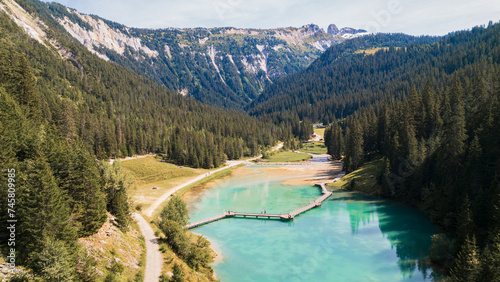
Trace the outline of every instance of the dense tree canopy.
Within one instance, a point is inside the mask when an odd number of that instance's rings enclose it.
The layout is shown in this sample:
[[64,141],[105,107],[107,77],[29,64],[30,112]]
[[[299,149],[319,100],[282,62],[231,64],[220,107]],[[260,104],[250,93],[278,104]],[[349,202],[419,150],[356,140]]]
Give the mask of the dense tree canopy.
[[[497,246],[500,225],[498,207],[500,203],[500,188],[498,178],[500,171],[500,24],[477,28],[471,31],[452,34],[437,45],[413,47],[425,54],[431,49],[446,45],[445,49],[456,45],[457,53],[446,59],[448,68],[439,71],[449,72],[450,80],[443,76],[437,82],[430,77],[424,85],[416,83],[411,85],[408,97],[360,109],[352,115],[331,125],[325,132],[326,141],[330,154],[335,157],[344,157],[344,166],[349,171],[356,169],[355,161],[361,152],[364,160],[382,157],[385,163],[385,169],[378,178],[384,196],[406,202],[420,208],[432,220],[443,227],[452,238],[451,244],[442,237],[435,237],[433,250],[440,249],[454,257],[454,261],[434,253],[433,260],[449,270],[452,278],[457,281],[485,281],[480,277],[493,277],[498,269],[489,266],[498,264],[498,258],[491,253]],[[492,263],[481,263],[488,260]],[[463,48],[465,53],[459,52]]]

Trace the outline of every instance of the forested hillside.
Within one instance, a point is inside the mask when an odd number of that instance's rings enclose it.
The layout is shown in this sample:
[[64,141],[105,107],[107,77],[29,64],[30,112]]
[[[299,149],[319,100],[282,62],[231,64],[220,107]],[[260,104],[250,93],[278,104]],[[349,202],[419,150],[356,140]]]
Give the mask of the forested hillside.
[[60,58],[56,52],[45,47],[31,39],[2,12],[2,49],[7,57],[17,50],[24,53],[27,63],[34,71],[36,82],[34,86],[40,95],[39,108],[43,117],[50,123],[56,125],[62,136],[70,140],[78,140],[100,158],[119,157],[152,152],[166,154],[166,158],[177,163],[207,168],[220,166],[227,157],[231,159],[255,155],[260,152],[259,147],[272,145],[281,131],[270,123],[259,121],[244,114],[225,111],[204,105],[191,98],[184,97],[113,63],[106,62],[94,56],[79,43],[49,21],[47,31],[52,40],[56,40],[62,47],[63,52],[69,59]]
[[103,59],[113,61],[157,82],[170,89],[192,97],[207,104],[234,109],[240,109],[257,97],[266,86],[279,77],[295,72],[307,66],[317,58],[330,46],[343,41],[361,31],[353,29],[342,29],[330,34],[313,24],[298,28],[258,29],[208,28],[180,29],[176,28],[154,29],[140,29],[129,27],[91,15],[84,15],[56,3],[46,3],[35,0],[21,0],[17,1],[29,12],[35,12],[45,21],[56,22],[75,38]]
[[[412,87],[423,87],[428,80],[435,84],[449,82],[452,73],[462,67],[481,59],[485,52],[490,52],[492,45],[484,45],[485,51],[474,49],[475,42],[463,37],[460,32],[441,39],[437,37],[414,37],[401,34],[380,34],[356,38],[330,48],[307,69],[279,80],[265,90],[250,106],[249,112],[254,115],[275,117],[284,115],[288,112],[298,113],[301,119],[307,117],[315,121],[328,123],[349,115],[363,107],[402,98],[408,95]],[[366,54],[361,50],[367,50]]]
[[[377,177],[383,196],[399,200],[418,207],[430,218],[442,227],[446,233],[434,236],[430,259],[445,270],[453,281],[496,281],[500,275],[500,187],[499,183],[500,165],[500,24],[491,24],[486,28],[478,27],[471,30],[451,34],[438,43],[411,47],[406,51],[394,49],[378,53],[369,59],[374,66],[380,66],[388,60],[396,62],[401,58],[400,64],[405,65],[414,58],[428,63],[427,67],[413,73],[413,79],[405,76],[400,80],[392,80],[393,85],[399,85],[409,89],[409,97],[397,97],[398,93],[403,96],[406,91],[384,91],[386,103],[377,103],[372,107],[365,107],[346,119],[333,123],[325,132],[326,141],[330,155],[338,158],[343,157],[345,170],[354,171],[365,162],[377,158],[383,158],[385,165]],[[372,95],[369,88],[363,90]]]
[[[205,105],[191,98],[184,97],[121,66],[99,59],[50,21],[46,22],[40,37],[34,36],[33,29],[26,27],[31,36],[14,22],[4,9],[12,14],[15,7],[2,6],[0,13],[0,157],[1,183],[10,184],[0,191],[2,198],[1,230],[2,253],[10,255],[10,247],[15,247],[15,265],[28,267],[32,273],[46,281],[88,281],[94,276],[92,259],[77,243],[77,239],[94,234],[104,224],[108,212],[115,216],[120,227],[126,230],[130,219],[127,192],[128,185],[118,165],[108,165],[109,158],[153,152],[164,155],[164,159],[176,163],[208,168],[220,166],[226,159],[259,154],[261,148],[275,144],[277,138],[290,131],[239,113],[231,112]],[[10,237],[7,219],[16,219],[15,246],[7,244]],[[29,25],[38,21],[18,9],[18,21],[22,16]]]
[[[110,166],[107,161],[97,161],[92,153],[77,138],[69,139],[60,126],[48,117],[52,114],[64,114],[64,112],[50,111],[44,108],[47,102],[37,89],[38,82],[33,75],[28,61],[25,56],[14,50],[5,36],[5,26],[1,26],[0,33],[2,35],[0,53],[0,167],[1,171],[0,180],[6,184],[0,193],[4,199],[1,203],[1,227],[2,253],[14,257],[15,265],[23,265],[32,269],[37,276],[48,280],[71,281],[77,276],[84,280],[91,275],[93,264],[86,251],[77,244],[77,238],[94,234],[106,220],[108,211],[117,217],[120,227],[126,229],[130,219],[126,188],[119,166]],[[0,14],[0,23],[9,23],[4,14]],[[7,229],[13,222],[15,226],[15,230]],[[14,243],[7,243],[8,238],[11,242],[14,234]]]

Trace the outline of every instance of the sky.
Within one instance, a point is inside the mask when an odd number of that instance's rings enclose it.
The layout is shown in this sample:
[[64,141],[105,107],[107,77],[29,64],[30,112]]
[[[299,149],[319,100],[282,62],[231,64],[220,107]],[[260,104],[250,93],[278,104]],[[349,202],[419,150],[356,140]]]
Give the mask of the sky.
[[341,1],[337,0],[53,0],[87,14],[94,14],[130,27],[151,28],[159,28],[176,27],[180,28],[209,27],[268,28],[293,26],[298,27],[312,23],[316,24],[325,29],[332,23],[340,27],[350,27],[367,30],[371,32],[401,32],[413,35],[444,35],[453,31],[468,29],[478,25],[487,25],[490,20],[494,22],[500,21],[500,0],[345,0]]

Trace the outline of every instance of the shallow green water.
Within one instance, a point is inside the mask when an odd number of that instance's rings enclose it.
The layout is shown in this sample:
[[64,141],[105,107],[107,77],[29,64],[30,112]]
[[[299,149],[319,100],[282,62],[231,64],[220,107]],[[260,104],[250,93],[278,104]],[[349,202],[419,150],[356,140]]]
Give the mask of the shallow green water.
[[[299,216],[292,222],[285,222],[278,220],[236,219],[226,219],[191,230],[209,238],[224,258],[213,266],[217,276],[222,281],[427,281],[432,271],[425,263],[431,235],[437,233],[435,227],[425,218],[414,210],[385,201],[355,193],[337,191],[321,206]],[[261,167],[252,166],[238,169],[235,175],[217,182],[209,188],[188,197],[191,222],[207,218],[221,213],[225,210],[252,212],[259,212],[264,209],[269,213],[289,212],[320,196],[320,188],[306,185],[299,186],[281,185],[282,181],[295,178],[293,174],[284,175],[268,171]]]

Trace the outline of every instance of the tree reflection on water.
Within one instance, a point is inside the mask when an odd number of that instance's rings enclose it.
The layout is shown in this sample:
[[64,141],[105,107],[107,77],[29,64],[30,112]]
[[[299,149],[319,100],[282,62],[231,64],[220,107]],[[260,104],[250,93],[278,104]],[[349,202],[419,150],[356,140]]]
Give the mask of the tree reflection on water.
[[378,222],[378,226],[383,236],[390,242],[391,248],[396,250],[396,254],[399,260],[398,265],[402,274],[406,278],[412,277],[417,269],[421,273],[426,280],[433,271],[429,263],[428,251],[431,245],[431,236],[437,233],[436,227],[426,218],[416,210],[388,201],[355,192],[335,191],[329,201],[345,201],[345,209],[349,214],[352,235],[354,236],[370,223]]

